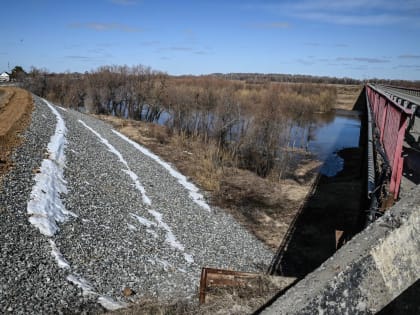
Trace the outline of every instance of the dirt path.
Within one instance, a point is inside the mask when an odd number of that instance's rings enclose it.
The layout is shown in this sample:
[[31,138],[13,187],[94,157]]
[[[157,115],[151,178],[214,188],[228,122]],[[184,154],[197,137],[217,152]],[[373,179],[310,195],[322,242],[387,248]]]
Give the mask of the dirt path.
[[22,89],[15,87],[0,87],[0,144],[1,148],[0,153],[0,177],[5,174],[10,167],[10,155],[13,150],[21,141],[20,133],[25,130],[30,120],[30,117],[33,106],[33,101],[30,93]]

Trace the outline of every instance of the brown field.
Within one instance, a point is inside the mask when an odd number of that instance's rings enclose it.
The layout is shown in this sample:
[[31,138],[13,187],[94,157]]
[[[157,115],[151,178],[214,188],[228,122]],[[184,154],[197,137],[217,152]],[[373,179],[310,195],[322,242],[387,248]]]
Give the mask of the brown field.
[[335,84],[332,86],[335,86],[337,91],[337,101],[335,107],[337,109],[351,110],[356,102],[357,99],[362,90],[363,86],[361,85],[351,85]]
[[33,106],[33,102],[31,94],[29,92],[19,88],[13,87],[0,87],[0,144],[1,148],[0,153],[0,177],[4,175],[11,166],[10,156],[14,148],[20,144],[22,140],[20,133],[24,131],[30,120],[30,116]]

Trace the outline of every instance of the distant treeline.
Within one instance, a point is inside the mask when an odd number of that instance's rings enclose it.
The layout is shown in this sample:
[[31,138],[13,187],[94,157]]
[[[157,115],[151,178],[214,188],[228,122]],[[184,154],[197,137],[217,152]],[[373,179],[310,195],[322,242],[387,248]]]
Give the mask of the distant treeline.
[[346,77],[342,78],[323,76],[300,75],[284,74],[272,74],[250,73],[229,73],[225,74],[219,73],[215,73],[211,75],[214,76],[230,80],[237,80],[259,84],[269,82],[282,82],[305,83],[339,84],[364,84],[368,82],[374,83],[409,87],[420,88],[420,80],[415,81],[403,80],[397,80],[373,78],[365,80],[359,80]]
[[334,84],[362,84],[362,81],[350,78],[341,78],[322,76],[299,75],[285,74],[272,74],[250,73],[230,73],[226,74],[216,73],[211,75],[230,80],[238,80],[253,83],[280,82],[305,83],[311,83]]

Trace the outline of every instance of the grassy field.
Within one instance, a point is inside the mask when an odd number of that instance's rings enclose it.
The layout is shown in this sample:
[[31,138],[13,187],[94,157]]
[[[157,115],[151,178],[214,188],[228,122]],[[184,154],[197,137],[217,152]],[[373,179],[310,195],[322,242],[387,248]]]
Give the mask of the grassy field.
[[347,85],[337,84],[333,86],[335,86],[337,91],[337,102],[335,106],[336,109],[340,109],[351,110],[353,107],[358,97],[362,90],[363,86],[359,85]]

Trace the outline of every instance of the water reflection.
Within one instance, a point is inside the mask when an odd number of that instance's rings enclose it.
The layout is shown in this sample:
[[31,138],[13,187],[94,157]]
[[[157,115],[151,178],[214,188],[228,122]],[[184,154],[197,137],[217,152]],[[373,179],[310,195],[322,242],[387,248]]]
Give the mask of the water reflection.
[[[336,152],[346,148],[359,147],[360,125],[361,127],[360,112],[355,111],[336,110],[321,114],[316,114],[312,117],[312,121],[303,121],[301,125],[295,122],[289,124],[289,128],[284,128],[283,134],[279,140],[280,146],[285,147],[303,149],[313,154],[315,158],[323,162],[320,173],[326,176],[330,177],[334,176],[343,169],[344,161]],[[191,130],[199,129],[202,124],[208,125],[210,136],[215,132],[218,119],[217,115],[213,113],[203,113],[199,111],[193,111],[188,113],[187,117],[183,117],[183,123],[189,125]],[[243,116],[232,126],[226,136],[228,142],[233,141],[239,141],[243,135],[250,127],[253,121],[252,117]],[[152,121],[155,123],[170,126],[174,124],[174,114],[164,110]],[[143,109],[142,118],[149,109],[146,104]],[[302,155],[296,154],[293,159],[301,159]]]
[[308,143],[308,150],[316,156],[320,160],[325,162],[320,170],[320,173],[326,176],[330,177],[334,176],[343,169],[344,161],[337,153],[339,151],[346,148],[353,148],[359,146],[360,128],[361,126],[360,113],[356,111],[345,111],[342,110],[323,115],[317,115],[317,121],[310,131],[312,134]]

